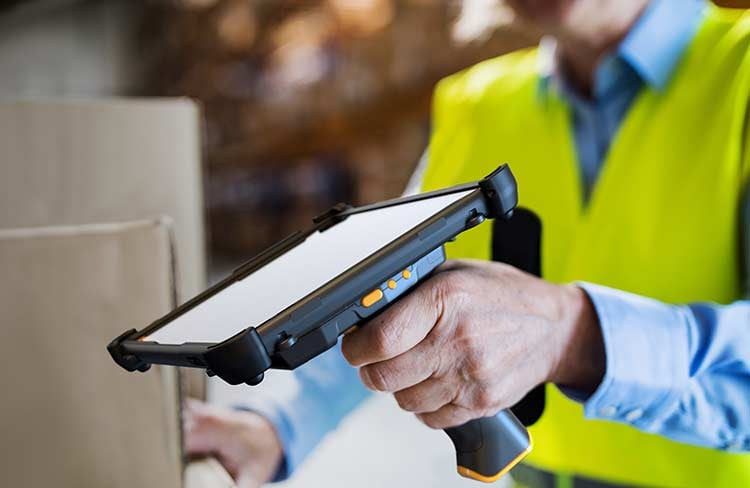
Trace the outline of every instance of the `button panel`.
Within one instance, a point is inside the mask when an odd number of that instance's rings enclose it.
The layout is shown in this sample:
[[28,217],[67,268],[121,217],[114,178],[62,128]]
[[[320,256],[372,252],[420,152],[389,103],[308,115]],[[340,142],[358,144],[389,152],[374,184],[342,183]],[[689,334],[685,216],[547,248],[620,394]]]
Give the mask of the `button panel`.
[[384,295],[382,289],[381,291],[379,288],[372,291],[367,294],[362,298],[361,302],[364,307],[370,307],[382,299]]

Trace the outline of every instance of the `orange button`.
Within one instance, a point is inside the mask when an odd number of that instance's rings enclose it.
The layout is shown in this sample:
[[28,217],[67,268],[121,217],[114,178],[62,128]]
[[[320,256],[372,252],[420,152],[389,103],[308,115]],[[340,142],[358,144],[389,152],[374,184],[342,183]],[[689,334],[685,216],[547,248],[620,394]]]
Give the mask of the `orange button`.
[[394,280],[389,280],[387,284],[388,288],[391,289],[395,289],[397,285],[396,281]]
[[362,298],[361,302],[364,307],[369,307],[373,305],[383,298],[383,292],[379,289],[375,289],[366,295]]
[[411,272],[407,269],[402,272],[402,275],[404,279],[409,279],[411,276]]

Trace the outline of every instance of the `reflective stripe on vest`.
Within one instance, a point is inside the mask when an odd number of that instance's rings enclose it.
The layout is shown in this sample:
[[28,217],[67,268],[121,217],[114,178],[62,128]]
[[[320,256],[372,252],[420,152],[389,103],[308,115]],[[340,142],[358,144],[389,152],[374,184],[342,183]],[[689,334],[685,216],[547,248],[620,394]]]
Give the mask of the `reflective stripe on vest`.
[[[543,222],[543,275],[554,282],[589,281],[674,303],[699,301],[730,302],[740,298],[738,202],[750,168],[743,167],[742,153],[750,86],[750,15],[712,8],[666,87],[661,93],[646,87],[634,102],[613,141],[588,205],[584,207],[568,108],[554,92],[539,96],[536,50],[521,51],[490,60],[440,82],[434,105],[434,131],[423,186],[427,190],[478,179],[502,162],[509,162],[519,183],[520,203],[538,212]],[[582,407],[548,386],[548,401],[545,415],[532,430],[536,443],[528,462],[543,468],[619,482],[655,486],[750,486],[750,456],[685,445],[642,432],[626,425],[583,419]],[[490,226],[478,226],[447,247],[450,257],[490,258]]]

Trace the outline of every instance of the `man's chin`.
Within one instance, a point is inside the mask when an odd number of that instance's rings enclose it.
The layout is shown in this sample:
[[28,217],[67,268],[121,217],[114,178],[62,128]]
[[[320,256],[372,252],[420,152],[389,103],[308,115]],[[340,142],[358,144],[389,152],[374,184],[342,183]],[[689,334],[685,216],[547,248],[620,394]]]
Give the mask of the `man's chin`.
[[581,0],[505,0],[506,4],[510,7],[522,22],[538,27],[545,31],[555,31],[565,24],[572,11]]

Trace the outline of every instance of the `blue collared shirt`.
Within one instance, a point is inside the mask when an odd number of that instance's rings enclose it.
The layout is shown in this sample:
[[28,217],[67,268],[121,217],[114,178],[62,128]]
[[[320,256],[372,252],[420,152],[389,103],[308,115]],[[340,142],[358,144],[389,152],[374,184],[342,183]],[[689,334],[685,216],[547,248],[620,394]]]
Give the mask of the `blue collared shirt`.
[[[621,422],[680,441],[727,450],[750,450],[750,302],[744,301],[725,306],[706,304],[675,306],[592,284],[580,283],[591,298],[601,323],[607,358],[606,375],[598,388],[588,399],[566,392],[583,402],[586,417]],[[654,0],[615,52],[603,60],[597,70],[591,100],[580,96],[554,72],[540,80],[542,90],[559,88],[572,108],[575,141],[586,189],[594,184],[609,145],[633,99],[646,84],[660,91],[670,82],[672,73],[702,19],[704,3],[694,0]],[[256,394],[248,397],[247,407],[260,411],[273,422],[284,446],[285,461],[276,479],[286,477],[341,419],[367,397],[368,393],[359,380],[357,372],[346,363],[337,347],[295,371],[298,389],[293,398],[278,401]]]

